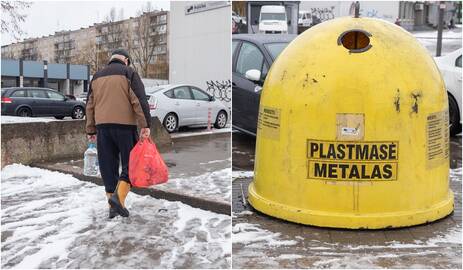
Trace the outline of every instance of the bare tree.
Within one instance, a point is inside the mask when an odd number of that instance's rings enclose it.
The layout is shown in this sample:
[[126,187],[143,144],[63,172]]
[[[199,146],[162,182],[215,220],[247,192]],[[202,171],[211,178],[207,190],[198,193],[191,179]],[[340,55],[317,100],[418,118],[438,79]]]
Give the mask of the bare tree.
[[108,39],[107,46],[108,44],[108,49],[111,50],[121,47],[124,39],[124,35],[125,33],[124,28],[124,24],[119,20],[121,20],[121,16],[123,16],[123,11],[121,10],[119,14],[119,19],[117,19],[116,11],[115,7],[112,7],[109,13],[106,17],[105,21],[107,22],[108,36],[107,34]]
[[129,46],[131,55],[134,61],[134,66],[137,67],[137,64],[142,77],[148,77],[149,70],[150,66],[153,66],[154,54],[156,48],[159,43],[160,34],[157,27],[153,28],[151,21],[151,19],[155,17],[150,16],[153,10],[150,1],[138,13],[138,18],[136,21],[137,25],[133,30],[133,37],[128,41],[134,43]]
[[91,74],[93,74],[98,70],[99,66],[98,59],[99,61],[97,47],[95,42],[91,41],[86,42],[83,46],[79,48],[79,50],[78,54],[73,55],[72,59],[72,63],[75,64],[82,64],[89,65]]
[[20,11],[27,8],[31,7],[31,2],[21,1],[5,1],[1,0],[1,10],[2,14],[1,19],[1,34],[7,33],[13,36],[16,40],[20,39],[23,34],[24,36],[24,31],[21,29],[20,24],[25,21],[26,15]]

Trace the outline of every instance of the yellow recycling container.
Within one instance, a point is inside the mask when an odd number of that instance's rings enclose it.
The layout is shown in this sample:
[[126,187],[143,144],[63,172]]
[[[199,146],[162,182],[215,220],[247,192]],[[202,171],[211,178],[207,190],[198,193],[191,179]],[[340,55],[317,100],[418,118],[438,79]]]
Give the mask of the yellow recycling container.
[[272,65],[265,82],[260,103],[256,148],[255,179],[249,187],[249,201],[254,208],[269,215],[298,223],[327,227],[373,229],[409,226],[433,221],[446,216],[453,211],[453,194],[449,188],[449,139],[447,94],[439,71],[427,50],[410,34],[396,25],[378,19],[345,17],[328,21],[311,28],[292,41]]

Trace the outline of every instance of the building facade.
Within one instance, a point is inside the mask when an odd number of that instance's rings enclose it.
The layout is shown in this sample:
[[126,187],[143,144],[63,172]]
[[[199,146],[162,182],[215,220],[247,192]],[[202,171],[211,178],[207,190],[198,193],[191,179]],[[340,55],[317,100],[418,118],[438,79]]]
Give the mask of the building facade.
[[[425,30],[431,27],[437,27],[437,9],[440,1],[359,1],[360,5],[360,16],[365,17],[379,18],[390,22],[398,24],[408,31],[419,30]],[[312,14],[312,21],[319,23],[331,19],[344,16],[349,16],[353,15],[354,7],[354,1],[300,1],[299,11]],[[444,19],[444,24],[448,27],[452,27],[457,22],[458,14],[458,6],[462,6],[460,1],[442,1],[446,4]]]
[[51,64],[46,61],[16,60],[8,59],[2,59],[1,64],[1,87],[48,87],[59,91],[65,94],[74,95],[78,95],[87,89],[90,77],[89,66],[85,65],[60,64],[52,63]]
[[66,64],[80,64],[89,65],[91,74],[102,68],[109,60],[111,51],[117,48],[126,48],[133,59],[133,65],[142,77],[163,80],[167,80],[169,75],[168,42],[168,23],[169,11],[153,11],[144,13],[140,16],[119,21],[99,23],[89,27],[71,31],[61,31],[51,35],[38,38],[27,39],[21,42],[6,45],[1,47],[2,59],[20,59],[34,61],[45,61],[49,63]]
[[174,84],[179,83],[183,83],[195,85],[205,90],[216,98],[231,106],[231,44],[230,40],[231,32],[231,1],[216,1],[212,2],[204,1],[172,1],[171,4],[169,25],[170,27],[169,54],[170,68],[169,83]]

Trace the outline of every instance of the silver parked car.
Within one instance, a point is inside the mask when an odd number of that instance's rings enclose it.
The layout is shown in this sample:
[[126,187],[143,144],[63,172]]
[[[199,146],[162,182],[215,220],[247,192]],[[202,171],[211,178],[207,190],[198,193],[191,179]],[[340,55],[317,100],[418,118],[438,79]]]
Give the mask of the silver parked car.
[[228,108],[223,103],[199,88],[195,86],[183,84],[165,85],[153,87],[148,87],[145,89],[147,96],[151,115],[157,117],[161,121],[168,132],[173,132],[182,126],[207,126],[208,121],[217,128],[224,128],[229,118],[230,112]]

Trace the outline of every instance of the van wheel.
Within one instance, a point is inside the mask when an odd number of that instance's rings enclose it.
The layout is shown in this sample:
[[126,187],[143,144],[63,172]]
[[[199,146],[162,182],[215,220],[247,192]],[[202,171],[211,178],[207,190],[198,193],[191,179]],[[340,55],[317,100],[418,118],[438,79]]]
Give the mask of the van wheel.
[[214,123],[215,128],[219,129],[224,128],[227,122],[227,115],[225,111],[220,111],[217,115],[216,119],[215,124]]
[[173,113],[170,113],[165,116],[163,123],[164,126],[169,133],[175,132],[177,130],[178,126],[178,120],[177,116]]
[[454,136],[460,133],[461,131],[460,118],[459,113],[458,106],[456,102],[453,97],[449,95],[448,97],[449,103],[449,116],[450,132],[450,136]]
[[30,109],[28,108],[21,108],[17,111],[17,115],[23,117],[31,117],[32,115],[32,113]]

